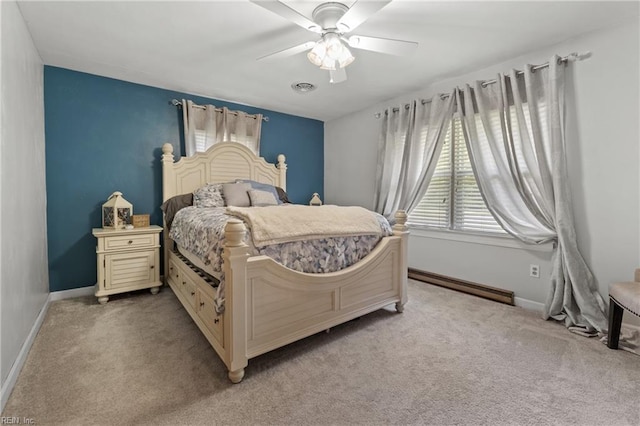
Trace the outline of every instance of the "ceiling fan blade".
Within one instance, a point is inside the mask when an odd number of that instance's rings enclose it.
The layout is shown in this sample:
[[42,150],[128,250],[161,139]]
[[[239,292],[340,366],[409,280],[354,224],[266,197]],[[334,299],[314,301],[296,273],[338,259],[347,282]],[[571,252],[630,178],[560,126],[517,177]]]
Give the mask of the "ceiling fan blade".
[[347,39],[349,46],[354,48],[389,54],[400,56],[410,55],[417,47],[419,43],[408,41],[398,40],[383,38],[353,35]]
[[308,30],[318,33],[322,33],[322,28],[317,24],[295,10],[280,1],[274,0],[250,0],[251,2],[287,19],[300,26]]
[[330,83],[336,84],[347,80],[347,77],[345,68],[341,68],[339,67],[334,70],[330,70]]
[[317,43],[314,41],[309,41],[302,44],[295,46],[260,57],[256,60],[269,59],[274,59],[292,56],[299,53],[303,52],[303,51],[311,49]]
[[338,20],[336,27],[341,31],[345,33],[353,30],[362,23],[379,10],[391,2],[391,0],[379,1],[356,1],[342,17]]

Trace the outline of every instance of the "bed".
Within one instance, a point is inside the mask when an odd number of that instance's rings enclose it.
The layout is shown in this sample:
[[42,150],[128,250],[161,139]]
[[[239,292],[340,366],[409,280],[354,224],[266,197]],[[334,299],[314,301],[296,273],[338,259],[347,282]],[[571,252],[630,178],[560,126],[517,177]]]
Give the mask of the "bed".
[[[219,308],[217,280],[199,268],[195,259],[191,259],[178,251],[169,234],[165,219],[164,240],[165,280],[228,369],[228,376],[232,383],[239,383],[243,379],[249,359],[392,304],[401,313],[407,300],[407,258],[408,236],[405,211],[397,211],[391,235],[383,237],[371,252],[356,264],[335,272],[315,274],[295,271],[264,255],[252,255],[245,241],[247,229],[243,221],[235,218],[229,219],[224,226],[225,242],[222,250],[224,282],[224,310]],[[286,189],[286,166],[284,155],[279,155],[277,165],[270,164],[239,143],[225,142],[214,145],[208,151],[174,161],[173,146],[167,143],[162,148],[163,200],[190,193],[208,183],[231,182],[237,179],[248,179]]]

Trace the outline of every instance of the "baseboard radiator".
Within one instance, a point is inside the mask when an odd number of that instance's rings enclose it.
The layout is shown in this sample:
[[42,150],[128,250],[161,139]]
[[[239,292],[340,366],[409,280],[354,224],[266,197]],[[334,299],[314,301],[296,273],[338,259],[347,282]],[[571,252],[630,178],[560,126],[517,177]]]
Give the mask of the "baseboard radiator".
[[408,277],[419,281],[459,291],[465,293],[474,295],[510,305],[514,305],[514,292],[472,282],[430,272],[423,271],[409,267],[408,273]]

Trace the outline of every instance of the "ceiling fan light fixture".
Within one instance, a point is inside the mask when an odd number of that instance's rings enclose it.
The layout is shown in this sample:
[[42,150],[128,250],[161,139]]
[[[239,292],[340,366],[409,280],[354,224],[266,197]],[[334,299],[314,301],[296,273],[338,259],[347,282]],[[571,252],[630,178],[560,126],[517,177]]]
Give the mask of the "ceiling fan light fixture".
[[343,51],[344,47],[338,35],[334,33],[328,33],[324,36],[324,40],[326,44],[326,55],[333,59],[337,60],[341,55]]
[[343,46],[342,52],[340,56],[337,60],[339,64],[340,68],[344,68],[352,63],[355,59],[355,58],[351,53],[349,49],[345,46]]
[[326,48],[324,40],[319,40],[315,45],[312,50],[307,53],[307,56],[310,62],[317,66],[322,66],[323,61],[326,55]]
[[328,32],[315,44],[311,51],[307,52],[307,57],[311,63],[325,70],[336,70],[337,67],[344,68],[353,62],[355,58],[337,33],[333,32]]
[[325,59],[324,57],[322,63],[320,66],[321,69],[326,70],[335,70],[336,68],[336,60],[333,59],[328,56],[325,56]]

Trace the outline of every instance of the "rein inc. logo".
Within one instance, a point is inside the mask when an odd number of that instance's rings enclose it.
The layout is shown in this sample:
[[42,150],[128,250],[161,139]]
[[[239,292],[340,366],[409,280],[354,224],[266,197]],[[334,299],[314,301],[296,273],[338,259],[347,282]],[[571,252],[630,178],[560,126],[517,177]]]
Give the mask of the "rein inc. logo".
[[34,419],[32,418],[25,417],[9,416],[2,416],[4,417],[0,417],[0,425],[18,425],[22,424],[27,425],[35,425],[36,423]]

